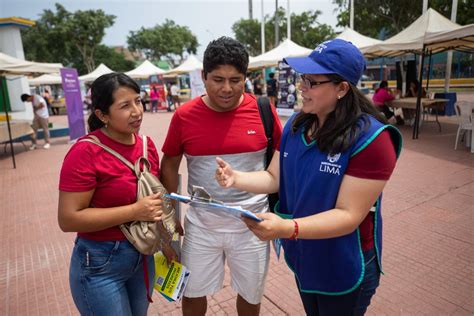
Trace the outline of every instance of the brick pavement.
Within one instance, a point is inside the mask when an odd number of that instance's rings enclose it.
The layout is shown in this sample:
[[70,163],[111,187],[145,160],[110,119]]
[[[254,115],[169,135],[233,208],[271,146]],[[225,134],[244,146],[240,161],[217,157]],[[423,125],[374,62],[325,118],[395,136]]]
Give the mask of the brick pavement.
[[[474,191],[474,157],[464,145],[453,151],[456,127],[454,118],[442,118],[443,133],[438,133],[435,124],[427,124],[422,127],[419,140],[411,141],[411,127],[402,127],[404,149],[395,172],[385,191],[384,216],[384,274],[368,315],[474,315],[474,264],[473,231]],[[62,160],[69,147],[67,138],[55,138],[50,150],[25,151],[21,145],[15,144],[17,169],[13,170],[9,154],[0,150],[0,216],[2,220],[0,227],[0,315],[78,315],[69,292],[68,277],[68,265],[74,234],[61,232],[57,225],[57,188],[59,172]],[[262,315],[302,315],[303,311],[292,274],[283,262],[277,262],[273,253],[262,308]],[[209,299],[208,315],[236,315],[235,296],[227,274],[224,289]],[[142,131],[154,139],[159,149],[162,145],[171,116],[167,113],[150,114],[146,113]],[[155,303],[151,305],[149,315],[181,315],[180,305],[167,302],[154,293]],[[50,119],[57,124],[67,124],[65,115]],[[180,172],[185,173],[184,163]]]

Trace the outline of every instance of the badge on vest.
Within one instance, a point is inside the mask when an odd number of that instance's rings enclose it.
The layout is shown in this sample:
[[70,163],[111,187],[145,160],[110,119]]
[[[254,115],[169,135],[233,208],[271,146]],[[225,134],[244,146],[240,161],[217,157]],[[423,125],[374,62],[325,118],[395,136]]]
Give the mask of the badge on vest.
[[322,161],[319,167],[319,171],[336,175],[340,175],[340,173],[341,165],[337,164],[338,161],[341,155],[340,153],[332,155],[330,154],[327,155],[327,163],[326,161]]

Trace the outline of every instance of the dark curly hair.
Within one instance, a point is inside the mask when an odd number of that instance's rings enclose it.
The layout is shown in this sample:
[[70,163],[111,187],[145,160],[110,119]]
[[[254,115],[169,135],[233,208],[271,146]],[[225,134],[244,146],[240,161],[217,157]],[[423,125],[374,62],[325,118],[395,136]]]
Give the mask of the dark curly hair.
[[235,67],[240,74],[246,75],[249,61],[249,55],[243,44],[232,38],[223,36],[209,43],[204,53],[203,68],[204,78],[207,79],[207,74],[222,65],[230,65]]
[[104,126],[104,124],[96,115],[94,110],[99,110],[105,114],[109,113],[110,106],[114,103],[114,99],[113,95],[116,90],[121,87],[127,87],[133,89],[136,93],[140,93],[140,88],[134,80],[128,76],[122,73],[110,73],[101,76],[94,81],[91,88],[92,112],[88,119],[88,127],[91,132]]

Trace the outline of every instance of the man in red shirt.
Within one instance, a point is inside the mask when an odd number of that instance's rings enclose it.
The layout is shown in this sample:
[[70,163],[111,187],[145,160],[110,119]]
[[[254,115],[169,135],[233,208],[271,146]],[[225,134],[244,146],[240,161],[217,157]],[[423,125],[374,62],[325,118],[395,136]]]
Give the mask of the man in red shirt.
[[[262,213],[268,210],[267,195],[250,193],[239,190],[222,190],[214,179],[217,155],[229,160],[241,170],[251,171],[264,170],[267,140],[255,97],[244,92],[245,80],[248,64],[248,54],[243,45],[231,38],[223,37],[210,43],[205,51],[203,77],[206,89],[206,95],[198,97],[184,104],[176,110],[171,122],[167,137],[162,149],[163,153],[161,178],[164,185],[170,192],[176,192],[178,183],[178,171],[183,155],[186,155],[188,170],[188,191],[191,195],[192,185],[202,186],[216,199],[228,204],[238,206],[256,213]],[[269,261],[269,243],[258,240],[241,219],[224,212],[201,207],[190,207],[187,212],[185,222],[185,233],[182,251],[182,263],[192,271],[183,299],[183,315],[205,315],[207,307],[207,295],[212,295],[222,288],[224,277],[224,264],[226,260],[230,269],[233,289],[238,292],[237,307],[239,315],[258,315]],[[273,108],[274,119],[273,138],[274,148],[278,148],[281,135],[281,124]]]

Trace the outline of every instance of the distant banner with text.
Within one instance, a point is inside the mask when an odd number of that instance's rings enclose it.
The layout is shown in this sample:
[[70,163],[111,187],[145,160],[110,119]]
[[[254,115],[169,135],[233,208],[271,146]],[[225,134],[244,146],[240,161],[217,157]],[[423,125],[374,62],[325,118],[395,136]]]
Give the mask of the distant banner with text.
[[70,140],[74,140],[86,134],[85,124],[84,123],[83,104],[81,95],[80,84],[78,77],[77,70],[74,68],[61,68],[60,71],[62,79],[62,85],[64,92],[68,119]]
[[282,61],[280,61],[278,65],[279,72],[278,83],[278,87],[279,87],[277,96],[278,98],[277,108],[277,112],[279,116],[291,116],[294,112],[294,107],[297,102],[296,81],[296,72],[287,64]]

